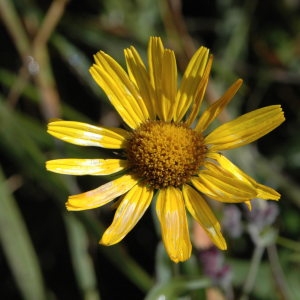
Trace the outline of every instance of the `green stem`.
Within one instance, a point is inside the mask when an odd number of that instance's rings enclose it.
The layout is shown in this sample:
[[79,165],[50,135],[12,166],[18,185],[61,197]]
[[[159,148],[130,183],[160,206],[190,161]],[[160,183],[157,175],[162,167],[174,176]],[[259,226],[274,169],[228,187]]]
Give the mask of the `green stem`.
[[273,244],[267,247],[268,256],[270,261],[270,267],[272,271],[273,276],[276,283],[276,286],[281,296],[281,299],[291,299],[290,295],[290,291],[289,289],[281,266],[280,263],[276,246]]
[[277,244],[291,250],[296,252],[300,252],[300,242],[297,242],[293,240],[284,237],[280,237],[280,235],[277,239]]
[[241,296],[240,300],[247,300],[249,297],[249,295],[252,290],[254,286],[257,275],[257,274],[262,257],[265,247],[257,245],[255,249],[252,257],[249,271],[245,282],[243,288],[242,296]]
[[2,18],[3,22],[7,28],[21,57],[24,58],[30,53],[30,43],[28,39],[27,35],[24,29],[24,27],[21,23],[20,18],[19,18],[13,5],[13,1],[1,0],[0,1],[0,14]]

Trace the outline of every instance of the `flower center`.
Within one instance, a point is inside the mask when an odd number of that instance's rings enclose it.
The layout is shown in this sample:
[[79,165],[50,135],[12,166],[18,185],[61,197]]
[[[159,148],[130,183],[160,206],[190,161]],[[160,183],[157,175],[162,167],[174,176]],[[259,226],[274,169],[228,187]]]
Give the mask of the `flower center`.
[[204,143],[204,139],[202,135],[182,124],[170,123],[166,123],[162,121],[148,121],[135,130],[130,137],[126,148],[127,152],[128,160],[133,172],[139,177],[143,178],[149,185],[156,189],[172,186],[177,187],[188,181],[192,175],[196,175],[200,167],[203,163],[206,150]]

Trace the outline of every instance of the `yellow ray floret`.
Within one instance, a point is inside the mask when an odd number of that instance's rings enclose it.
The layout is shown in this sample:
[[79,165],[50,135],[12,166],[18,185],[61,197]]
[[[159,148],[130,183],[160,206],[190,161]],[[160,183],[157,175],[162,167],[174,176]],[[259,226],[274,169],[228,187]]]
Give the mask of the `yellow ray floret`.
[[85,210],[94,208],[102,206],[110,202],[116,198],[124,194],[136,185],[139,182],[131,175],[124,175],[117,179],[109,182],[93,190],[83,193],[75,195],[70,196],[66,204],[67,210]]
[[197,97],[199,92],[200,82],[206,68],[209,57],[209,50],[204,47],[200,47],[195,53],[189,63],[185,72],[184,73],[179,90],[178,91],[176,99],[176,111],[174,121],[178,122],[182,120],[184,116],[191,104]]
[[164,52],[164,47],[161,39],[156,37],[152,37],[149,41],[148,50],[147,55],[148,53],[148,68],[149,80],[150,84],[153,89],[155,98],[154,99],[154,107],[156,115],[161,116],[162,112],[161,111],[161,101],[162,91],[162,63]]
[[228,103],[232,100],[233,97],[239,89],[242,84],[243,81],[240,79],[238,79],[224,94],[221,98],[212,104],[204,111],[199,120],[195,128],[196,131],[202,132],[206,130],[207,128],[224,109]]
[[240,169],[235,165],[228,159],[223,155],[219,153],[208,153],[207,156],[208,157],[215,159],[220,165],[223,169],[232,174],[231,176],[239,177],[241,180],[245,181],[245,180],[252,184],[255,187],[257,195],[255,197],[268,200],[279,200],[280,196],[280,194],[276,191],[270,187],[261,184],[256,182],[255,180]]
[[155,93],[153,87],[149,82],[149,75],[143,62],[139,54],[134,47],[131,46],[130,48],[124,50],[128,73],[130,80],[134,83],[146,105],[147,109],[149,113],[149,118],[153,120],[156,116],[155,109],[156,102]]
[[[213,56],[211,55],[210,55],[206,66],[203,75],[200,80],[197,91],[194,97],[190,110],[191,111],[187,119],[184,123],[188,126],[191,126],[194,122],[199,114],[200,109],[203,101],[207,86],[209,81],[209,77],[212,65],[213,60]],[[178,92],[180,93],[180,89]]]
[[112,245],[118,242],[124,238],[127,234],[136,224],[144,214],[146,210],[149,206],[153,197],[153,190],[144,185],[137,184],[122,198],[118,207],[115,213],[113,221],[109,228],[105,232],[102,237],[100,243],[106,245]]
[[246,201],[252,199],[256,196],[256,191],[254,187],[246,182],[235,178],[231,178],[223,174],[216,173],[211,170],[204,170],[199,173],[199,177],[193,177],[191,180],[192,183],[197,190],[213,199],[217,200],[221,202],[234,203],[238,203]]
[[96,63],[90,68],[90,72],[94,79],[104,91],[115,108],[126,123],[132,128],[136,128],[143,122],[149,118],[149,114],[147,108],[136,87],[130,79],[128,75],[116,61],[108,55],[101,51],[95,55]]
[[220,125],[205,138],[205,144],[211,145],[209,149],[216,151],[231,149],[243,146],[256,140],[265,135],[280,125],[285,119],[280,105],[273,105],[271,106],[264,107],[245,114],[233,120]]
[[46,166],[47,170],[58,173],[62,174],[75,175],[79,176],[80,175],[108,175],[116,173],[127,168],[128,163],[127,160],[115,159],[57,159],[53,160],[47,161]]
[[204,229],[211,238],[215,245],[222,250],[226,250],[227,248],[226,242],[221,232],[221,227],[219,223],[213,213],[204,199],[195,189],[188,185],[184,185],[182,190],[185,201],[186,207],[193,217]]
[[164,52],[162,63],[161,86],[162,90],[161,91],[161,102],[158,102],[156,106],[158,108],[159,114],[160,119],[169,123],[172,119],[174,114],[174,109],[175,101],[177,90],[177,69],[175,55],[173,51],[166,49]]
[[86,123],[70,121],[55,121],[49,123],[47,132],[53,136],[67,142],[78,145],[85,146],[96,146],[111,149],[119,149],[124,148],[124,144],[129,135],[127,131],[119,128],[110,128],[94,126]]
[[161,225],[162,235],[167,252],[171,259],[176,262],[184,261],[190,257],[192,248],[191,245],[187,220],[182,192],[178,189],[173,187],[169,187],[161,190],[160,189],[157,199],[156,209],[157,215]]

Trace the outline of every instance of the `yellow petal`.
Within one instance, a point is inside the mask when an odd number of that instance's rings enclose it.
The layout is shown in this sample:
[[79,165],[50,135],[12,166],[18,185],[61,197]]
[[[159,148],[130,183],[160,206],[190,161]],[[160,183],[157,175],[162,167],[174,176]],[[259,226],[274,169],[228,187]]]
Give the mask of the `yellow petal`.
[[[253,181],[249,180],[245,173],[244,173],[239,169],[236,167],[235,169],[231,168],[227,168],[226,166],[217,164],[214,162],[210,161],[206,161],[204,165],[207,170],[212,174],[215,174],[212,176],[217,176],[220,174],[242,182],[251,188],[253,191],[256,190],[256,183]],[[207,157],[208,157],[212,158],[213,156],[208,154]],[[217,156],[220,153],[216,153]]]
[[192,102],[197,96],[199,92],[199,84],[204,73],[207,63],[209,56],[209,50],[204,47],[200,47],[195,53],[191,59],[185,71],[182,79],[181,84],[176,97],[176,103],[174,121],[177,122],[181,121],[184,116],[189,108]]
[[100,50],[94,57],[96,63],[90,68],[90,72],[94,79],[104,91],[112,104],[127,125],[133,128],[137,128],[140,124],[148,119],[149,115],[146,107],[134,83],[130,81],[128,75],[114,59]]
[[182,190],[186,206],[189,211],[193,217],[205,230],[212,240],[216,246],[222,250],[226,250],[227,248],[226,242],[221,232],[221,227],[219,223],[208,205],[203,197],[194,189],[188,185],[184,185]]
[[166,49],[163,56],[162,61],[162,72],[161,76],[162,84],[162,94],[161,103],[157,103],[157,107],[159,105],[162,107],[158,110],[162,112],[162,115],[158,117],[162,120],[168,122],[172,120],[173,116],[175,100],[177,91],[177,68],[175,56],[174,52],[168,49]]
[[149,41],[148,50],[148,57],[149,73],[152,84],[154,86],[158,85],[155,83],[158,82],[157,78],[161,76],[161,64],[162,58],[164,51],[164,47],[162,41],[160,37],[151,37]]
[[253,186],[243,181],[233,178],[227,176],[223,174],[216,173],[211,170],[204,170],[199,173],[199,177],[192,177],[191,180],[192,183],[199,191],[213,199],[220,201],[220,202],[237,203],[248,201],[256,196],[256,191]]
[[117,128],[109,128],[94,126],[86,123],[70,121],[55,121],[49,123],[47,132],[55,137],[67,142],[78,145],[85,146],[96,146],[111,149],[123,149],[127,138],[129,137],[129,133],[123,129]]
[[240,179],[245,181],[246,180],[252,184],[255,188],[257,193],[256,197],[259,198],[269,200],[267,199],[274,200],[279,200],[280,196],[280,194],[273,189],[269,187],[256,182],[255,180],[240,169],[235,165],[228,159],[223,155],[219,153],[215,153],[208,152],[207,157],[211,158],[217,161],[222,167],[235,176],[240,178]]
[[270,187],[266,186],[256,182],[257,194],[257,198],[259,198],[267,200],[279,200],[281,196],[278,192]]
[[66,204],[67,210],[85,210],[94,208],[102,206],[113,200],[118,197],[124,194],[137,184],[139,182],[131,175],[123,175],[123,176],[115,180],[109,182],[93,190],[83,193],[75,195],[70,196]]
[[251,211],[252,210],[252,206],[251,201],[246,201],[243,203],[245,203],[249,211]]
[[116,159],[57,159],[55,160],[51,160],[46,162],[46,166],[47,170],[58,173],[62,174],[77,175],[110,175],[125,169],[128,163],[126,160]]
[[253,111],[249,113],[243,115],[229,122],[223,124],[217,128],[212,132],[205,138],[205,143],[210,145],[210,149],[215,151],[231,149],[239,147],[245,145],[254,141],[265,135],[280,125],[285,119],[280,105],[273,105],[258,109]]
[[184,261],[190,257],[192,248],[190,240],[187,219],[183,197],[182,193],[179,189],[172,187],[168,187],[168,188],[160,190],[157,198],[156,209],[159,221],[160,221],[162,233],[162,236],[166,250],[171,259],[175,262]]
[[205,68],[204,74],[203,75],[200,81],[197,93],[194,100],[191,108],[191,112],[188,118],[185,122],[185,124],[189,127],[192,125],[199,113],[201,107],[208,83],[213,60],[213,56],[211,54]]
[[108,245],[112,245],[117,243],[125,237],[130,230],[134,227],[144,214],[146,210],[149,206],[153,197],[153,190],[141,184],[137,184],[124,196],[119,205],[115,213],[113,221],[109,228],[105,231],[100,242],[101,244]]
[[155,119],[155,109],[154,111],[155,103],[155,96],[153,88],[150,83],[150,79],[145,66],[140,56],[134,47],[130,47],[124,51],[125,55],[128,72],[130,80],[135,84],[141,96],[144,101],[148,111],[150,119],[153,120]]
[[225,107],[231,100],[238,90],[242,84],[243,81],[240,79],[238,79],[225,93],[221,98],[212,104],[204,111],[195,128],[196,131],[203,132],[215,119],[223,110]]
[[163,117],[162,115],[161,106],[163,90],[162,89],[162,67],[163,55],[165,50],[162,42],[159,37],[151,37],[149,41],[148,50],[148,59],[149,75],[151,84],[155,93],[155,97],[154,106],[156,114],[161,118]]

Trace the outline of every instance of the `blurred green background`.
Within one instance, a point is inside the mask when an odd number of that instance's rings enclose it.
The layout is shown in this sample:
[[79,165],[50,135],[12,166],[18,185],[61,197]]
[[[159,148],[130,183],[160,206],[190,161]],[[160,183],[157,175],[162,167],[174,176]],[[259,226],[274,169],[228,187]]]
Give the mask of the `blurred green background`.
[[[300,299],[300,186],[300,126],[300,2],[296,0],[259,1],[209,0],[202,1],[182,0],[92,0],[82,1],[0,0],[0,213],[0,287],[1,299],[86,299],[222,299]],[[252,145],[228,153],[231,159],[260,182],[271,186],[283,194],[279,203],[268,207],[256,206],[250,217],[243,206],[221,206],[218,211],[230,249],[223,253],[214,253],[212,257],[218,266],[216,273],[207,272],[201,258],[206,250],[196,250],[190,261],[174,266],[162,250],[151,209],[121,244],[109,248],[98,245],[99,238],[112,219],[113,211],[109,206],[86,212],[67,212],[64,205],[68,195],[95,188],[108,178],[63,176],[46,172],[44,165],[47,159],[66,157],[100,157],[107,154],[101,150],[72,146],[53,139],[45,132],[48,119],[60,118],[118,127],[121,121],[109,104],[106,97],[88,73],[94,54],[102,49],[124,65],[123,49],[133,44],[145,58],[148,38],[154,35],[161,36],[165,45],[176,52],[178,68],[181,75],[193,52],[201,45],[209,47],[214,55],[214,64],[206,98],[207,103],[214,101],[239,77],[244,78],[244,84],[222,117],[221,121],[231,119],[240,114],[267,105],[282,104],[287,121],[277,129]],[[236,216],[236,223],[227,225],[232,215]]]

